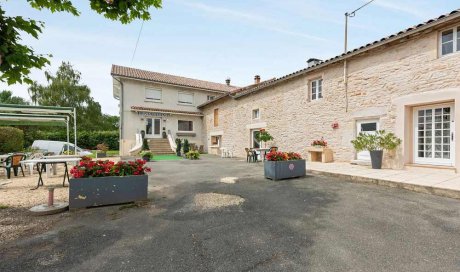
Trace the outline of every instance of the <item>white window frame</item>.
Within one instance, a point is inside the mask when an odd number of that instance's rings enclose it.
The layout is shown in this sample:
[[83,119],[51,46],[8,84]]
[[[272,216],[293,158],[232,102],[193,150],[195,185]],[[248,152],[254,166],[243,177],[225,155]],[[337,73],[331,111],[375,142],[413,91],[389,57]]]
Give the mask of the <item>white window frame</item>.
[[257,109],[253,109],[252,112],[252,119],[256,120],[260,119],[260,108],[255,108]]
[[[194,132],[195,130],[195,125],[193,121],[189,120],[178,120],[178,132]],[[179,123],[180,121],[187,122],[191,122],[192,124],[192,130],[180,130],[179,127]]]
[[213,95],[207,95],[207,101],[211,101],[215,99],[215,96]]
[[[319,79],[311,80],[310,83],[310,101],[314,101],[319,100],[323,98],[323,88],[322,83],[323,79],[321,78],[317,78]],[[315,82],[315,87],[313,87],[313,85]],[[315,94],[315,97],[313,97],[313,94]]]
[[[158,103],[162,103],[162,98],[163,98],[162,94],[162,90],[160,89],[158,89],[150,87],[146,87],[145,90],[144,95],[145,93],[145,101],[153,102]],[[149,90],[152,91],[158,91],[160,94],[160,99],[156,99],[148,97],[147,93]]]
[[[178,104],[182,105],[193,106],[194,104],[194,93],[186,92],[178,92]],[[191,103],[183,102],[180,101],[180,97],[181,93],[183,95],[190,95],[192,99]]]
[[[457,48],[460,37],[458,35],[458,31],[460,31],[460,26],[456,26],[456,27],[445,29],[439,32],[439,40],[438,44],[439,56],[442,57],[450,55],[456,53],[460,52]],[[442,49],[443,42],[442,39],[443,33],[451,30],[453,31],[453,51],[454,52],[450,53],[443,54]]]

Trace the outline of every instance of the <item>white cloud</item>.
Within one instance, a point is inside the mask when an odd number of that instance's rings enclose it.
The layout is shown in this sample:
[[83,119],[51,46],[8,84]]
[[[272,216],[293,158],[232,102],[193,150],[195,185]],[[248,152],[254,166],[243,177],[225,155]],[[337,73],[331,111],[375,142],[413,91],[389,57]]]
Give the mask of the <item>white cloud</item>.
[[284,26],[279,22],[270,18],[255,14],[221,7],[212,6],[207,4],[196,2],[186,2],[179,0],[175,1],[192,8],[206,12],[213,16],[225,17],[224,18],[235,20],[244,20],[248,23],[250,23],[258,27],[266,29],[270,31],[276,32],[288,35],[295,36],[311,40],[320,41],[328,41],[321,37],[316,36],[301,32],[292,30],[292,28]]
[[423,5],[422,1],[405,1],[397,0],[399,1],[387,0],[377,0],[372,3],[383,8],[391,10],[408,14],[414,16],[418,18],[425,19],[430,16],[430,13],[424,8],[419,8],[422,6],[426,6],[424,5]]

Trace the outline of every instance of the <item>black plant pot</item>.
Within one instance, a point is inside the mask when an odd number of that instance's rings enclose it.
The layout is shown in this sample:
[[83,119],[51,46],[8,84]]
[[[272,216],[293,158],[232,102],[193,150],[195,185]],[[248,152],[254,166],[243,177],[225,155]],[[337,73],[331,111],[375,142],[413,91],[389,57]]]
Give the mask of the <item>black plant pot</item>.
[[375,151],[370,151],[370,153],[372,169],[380,169],[382,168],[383,150],[373,150]]
[[147,161],[148,163],[150,160],[150,156],[143,156],[143,158],[142,156],[143,160]]
[[181,156],[181,152],[179,151],[175,153],[177,154],[176,155],[180,157]]

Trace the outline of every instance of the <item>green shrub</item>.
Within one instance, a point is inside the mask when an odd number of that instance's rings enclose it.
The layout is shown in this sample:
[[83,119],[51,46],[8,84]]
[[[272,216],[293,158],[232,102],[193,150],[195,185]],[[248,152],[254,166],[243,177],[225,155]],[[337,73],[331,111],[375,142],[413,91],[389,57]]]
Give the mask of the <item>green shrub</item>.
[[24,147],[24,134],[22,130],[16,128],[10,127],[0,127],[0,153],[4,153],[17,152],[22,151]]
[[190,145],[187,139],[184,139],[183,149],[183,153],[186,154],[190,151]]
[[150,148],[148,144],[148,142],[146,138],[143,139],[142,150],[149,150]]
[[177,156],[181,156],[181,153],[182,143],[180,138],[176,138],[175,142],[176,144],[176,154]]
[[356,139],[351,141],[354,147],[358,152],[363,150],[367,151],[382,150],[394,150],[397,146],[401,144],[401,140],[392,133],[389,133],[383,130],[378,130],[375,134],[361,133],[356,137]]
[[[96,149],[97,145],[101,143],[105,143],[108,146],[109,150],[119,150],[119,131],[77,131],[77,145],[82,148],[93,150]],[[34,140],[42,140],[63,141],[67,141],[67,136],[65,130],[52,131],[32,131],[26,131],[25,138],[25,146],[31,146]],[[70,142],[73,143],[74,139],[72,130],[70,137]]]
[[197,151],[190,151],[186,153],[186,158],[188,159],[195,160],[199,159],[200,155],[201,154]]

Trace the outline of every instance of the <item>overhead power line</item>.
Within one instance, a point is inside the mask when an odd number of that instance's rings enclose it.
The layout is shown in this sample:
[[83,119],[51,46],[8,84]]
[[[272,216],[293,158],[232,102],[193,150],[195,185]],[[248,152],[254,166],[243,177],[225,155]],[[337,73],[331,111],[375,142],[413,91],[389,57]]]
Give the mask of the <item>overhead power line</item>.
[[137,39],[134,50],[132,56],[130,65],[131,67],[135,56],[135,54],[137,50],[138,45],[142,31],[143,30],[144,20],[142,20],[141,26]]

